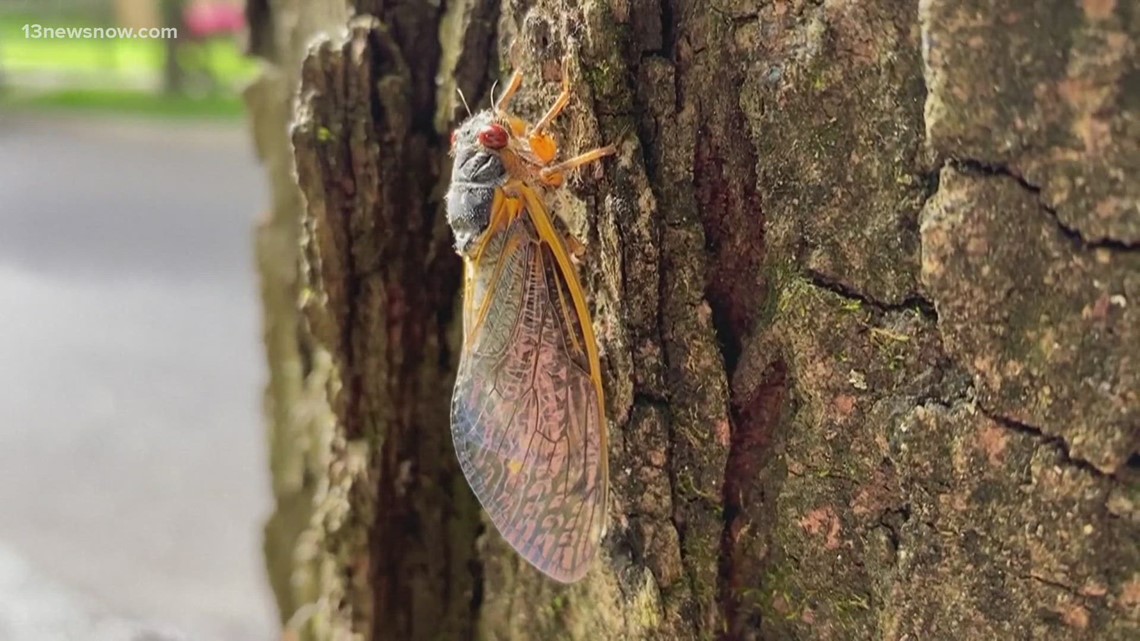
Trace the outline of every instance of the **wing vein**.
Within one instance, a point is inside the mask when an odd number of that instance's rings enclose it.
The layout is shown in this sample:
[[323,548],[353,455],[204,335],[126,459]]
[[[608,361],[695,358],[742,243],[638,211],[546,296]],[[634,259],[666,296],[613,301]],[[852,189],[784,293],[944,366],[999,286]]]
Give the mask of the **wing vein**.
[[482,259],[472,266],[467,295],[486,297],[471,304],[471,316],[478,320],[466,336],[452,404],[452,427],[462,470],[498,530],[528,561],[555,579],[572,582],[585,572],[596,551],[602,529],[598,527],[606,484],[604,421],[592,329],[576,278],[548,236],[553,231],[541,211],[519,216],[497,232],[506,236],[488,241]]

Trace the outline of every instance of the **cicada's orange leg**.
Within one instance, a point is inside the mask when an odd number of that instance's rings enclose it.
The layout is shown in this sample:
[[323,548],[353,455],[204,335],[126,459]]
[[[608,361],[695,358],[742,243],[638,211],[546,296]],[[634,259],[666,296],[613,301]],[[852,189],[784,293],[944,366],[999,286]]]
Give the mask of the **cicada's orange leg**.
[[[618,148],[614,145],[607,145],[579,155],[557,164],[542,169],[539,176],[543,183],[551,187],[557,187],[563,184],[565,172],[586,164],[595,162],[605,157],[616,154]],[[564,234],[563,238],[570,258],[573,263],[578,264],[580,259],[585,253],[585,246],[570,234]]]
[[557,186],[561,184],[566,172],[617,153],[617,145],[610,144],[578,155],[556,164],[543,168],[540,172],[540,176],[545,183],[551,186]]
[[[554,161],[558,151],[556,141],[544,131],[555,118],[564,111],[571,98],[571,91],[568,74],[564,73],[561,92],[556,100],[538,122],[526,128],[524,134],[530,150],[539,161],[542,166]],[[567,68],[564,63],[563,69]]]
[[544,115],[530,129],[528,133],[528,137],[540,133],[566,108],[571,98],[571,89],[568,75],[565,71],[566,66],[564,63],[563,70],[562,88],[558,97]]

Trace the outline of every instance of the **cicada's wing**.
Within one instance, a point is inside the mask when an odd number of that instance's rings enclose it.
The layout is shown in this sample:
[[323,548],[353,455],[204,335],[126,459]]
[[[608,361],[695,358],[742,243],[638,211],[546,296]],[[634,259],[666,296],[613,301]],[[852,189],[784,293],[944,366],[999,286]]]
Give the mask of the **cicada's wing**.
[[521,215],[492,238],[480,264],[469,266],[465,306],[465,342],[452,402],[452,433],[458,457],[469,484],[504,538],[528,561],[554,579],[569,583],[582,577],[589,568],[605,526],[607,470],[600,380],[590,321],[579,314],[585,309],[576,276],[567,270],[564,250],[542,238],[528,215]]

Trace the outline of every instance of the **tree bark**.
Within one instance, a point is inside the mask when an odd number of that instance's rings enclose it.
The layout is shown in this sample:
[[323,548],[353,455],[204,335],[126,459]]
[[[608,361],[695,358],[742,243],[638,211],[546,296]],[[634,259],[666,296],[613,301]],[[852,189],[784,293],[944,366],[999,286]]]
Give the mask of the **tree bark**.
[[[442,4],[406,1],[250,0],[254,48],[271,65],[248,94],[257,140],[274,184],[274,208],[257,232],[271,378],[266,397],[277,509],[266,529],[269,568],[286,629],[302,639],[1133,639],[1140,627],[1140,153],[1139,14],[1113,0],[868,0],[860,2],[721,0],[448,0]],[[460,268],[442,212],[449,131],[464,115],[456,88],[476,107],[512,68],[527,73],[517,110],[533,117],[553,98],[565,73],[573,80],[574,100],[556,128],[567,152],[619,140],[620,155],[549,196],[552,207],[587,248],[582,269],[602,350],[610,434],[611,522],[596,569],[574,587],[554,585],[520,560],[487,524],[458,470],[448,434],[448,400],[460,344],[457,308]]]

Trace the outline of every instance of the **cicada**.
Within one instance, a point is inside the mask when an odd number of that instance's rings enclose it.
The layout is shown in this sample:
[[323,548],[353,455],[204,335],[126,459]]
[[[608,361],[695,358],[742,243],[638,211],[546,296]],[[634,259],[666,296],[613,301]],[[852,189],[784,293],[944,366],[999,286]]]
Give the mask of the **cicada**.
[[544,203],[545,191],[561,186],[567,172],[616,152],[610,145],[558,162],[558,146],[546,129],[572,98],[569,83],[564,79],[560,96],[539,120],[532,124],[506,111],[523,78],[517,71],[493,106],[468,117],[452,135],[453,170],[447,197],[447,217],[465,267],[462,351],[451,404],[451,428],[457,456],[468,483],[500,533],[522,557],[545,574],[563,583],[582,579],[595,555],[606,525],[608,474],[606,425],[598,348],[584,292],[570,257],[571,238],[560,233]]

